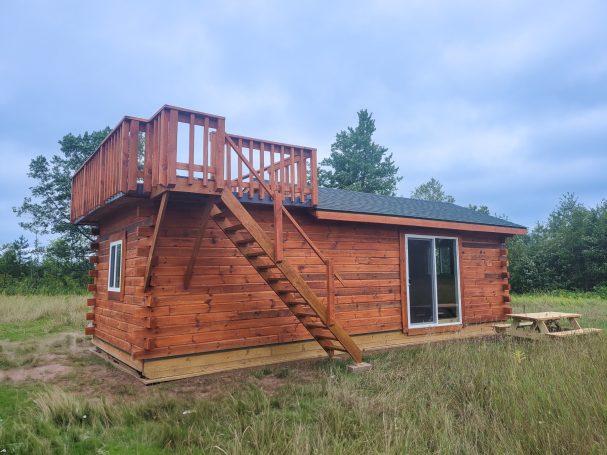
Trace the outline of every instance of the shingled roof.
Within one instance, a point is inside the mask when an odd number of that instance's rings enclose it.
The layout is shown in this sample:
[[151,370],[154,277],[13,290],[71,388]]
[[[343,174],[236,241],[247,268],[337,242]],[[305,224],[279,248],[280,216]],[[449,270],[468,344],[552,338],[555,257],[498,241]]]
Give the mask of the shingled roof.
[[432,220],[447,221],[486,225],[517,228],[524,228],[526,227],[492,216],[483,214],[471,209],[449,203],[412,199],[349,191],[339,189],[319,188],[319,202],[316,209],[320,211],[332,211],[364,214],[383,215]]

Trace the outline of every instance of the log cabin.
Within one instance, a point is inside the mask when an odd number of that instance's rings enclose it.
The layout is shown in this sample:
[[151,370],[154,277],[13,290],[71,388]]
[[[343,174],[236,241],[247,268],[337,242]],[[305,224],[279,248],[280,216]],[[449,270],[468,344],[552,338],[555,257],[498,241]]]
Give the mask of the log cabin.
[[100,351],[150,383],[246,367],[335,355],[349,356],[356,365],[362,362],[364,351],[489,333],[489,322],[503,320],[511,310],[506,238],[527,232],[523,226],[452,204],[321,188],[317,182],[317,149],[227,133],[221,116],[165,105],[149,119],[125,116],[72,178],[71,222],[92,227],[92,263],[87,333]]

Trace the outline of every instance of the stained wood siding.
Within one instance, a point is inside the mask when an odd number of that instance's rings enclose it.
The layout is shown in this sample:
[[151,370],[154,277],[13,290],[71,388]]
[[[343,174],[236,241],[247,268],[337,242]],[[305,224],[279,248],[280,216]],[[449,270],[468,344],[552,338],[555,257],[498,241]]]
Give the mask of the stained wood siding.
[[[99,225],[99,235],[97,239],[99,246],[96,268],[97,274],[95,281],[96,290],[94,294],[94,336],[126,352],[130,353],[143,348],[143,337],[135,337],[136,331],[146,326],[149,310],[144,306],[143,279],[146,257],[142,255],[141,246],[145,251],[145,245],[153,224],[152,210],[130,206],[104,219]],[[123,237],[123,252],[125,259],[121,277],[121,295],[113,297],[108,291],[109,244],[119,236]]]
[[[141,358],[153,358],[305,340],[311,336],[212,220],[208,223],[197,257],[189,290],[184,289],[183,278],[197,236],[202,204],[171,201],[160,230],[147,307],[143,286],[145,267],[153,229],[153,219],[158,207],[158,202],[140,201],[141,206],[118,214],[101,224],[95,315],[95,336],[127,352],[145,351]],[[403,330],[403,306],[406,302],[406,288],[401,288],[401,266],[404,256],[401,251],[401,236],[408,233],[459,237],[463,317],[464,323],[500,320],[508,309],[506,263],[503,235],[420,229],[405,229],[394,226],[314,220],[310,214],[294,212],[295,217],[323,253],[334,260],[335,270],[342,276],[345,286],[336,281],[336,317],[350,334]],[[284,222],[285,258],[302,273],[309,284],[324,301],[326,294],[326,268],[289,223]],[[126,265],[123,277],[126,288],[123,302],[107,299],[107,265],[110,233],[127,230]],[[273,235],[273,213],[271,207],[247,205],[249,211],[269,235]]]

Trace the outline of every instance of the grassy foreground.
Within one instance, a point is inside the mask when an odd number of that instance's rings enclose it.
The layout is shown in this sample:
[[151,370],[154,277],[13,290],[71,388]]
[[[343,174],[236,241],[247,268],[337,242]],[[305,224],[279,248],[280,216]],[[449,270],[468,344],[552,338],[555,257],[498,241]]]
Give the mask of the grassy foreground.
[[[607,453],[607,337],[603,334],[578,339],[535,343],[498,339],[396,350],[369,356],[374,369],[362,375],[346,374],[343,361],[301,363],[176,382],[147,387],[101,362],[85,350],[74,350],[62,361],[70,370],[49,380],[0,381],[0,449],[10,453],[285,453],[455,453],[460,454]],[[519,295],[514,301],[517,310],[564,310],[584,313],[583,325],[604,326],[607,320],[607,299]],[[7,322],[28,327],[16,341],[2,343],[4,353],[13,355],[26,346],[46,346],[40,356],[61,356],[67,345],[60,342],[46,343],[28,315],[18,322],[14,313],[3,308],[6,302],[0,299],[0,339],[5,339],[5,315],[14,315]],[[84,315],[84,300],[75,309],[65,303],[66,311]]]

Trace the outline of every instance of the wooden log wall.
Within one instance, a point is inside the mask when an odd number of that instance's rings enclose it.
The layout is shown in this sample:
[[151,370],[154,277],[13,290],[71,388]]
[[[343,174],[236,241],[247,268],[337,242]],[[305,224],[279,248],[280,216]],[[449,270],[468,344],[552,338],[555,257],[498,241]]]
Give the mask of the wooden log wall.
[[[184,276],[197,236],[203,203],[181,202],[171,199],[159,235],[149,291],[144,293],[144,273],[159,201],[139,201],[140,206],[125,209],[100,225],[94,316],[95,336],[139,358],[154,358],[280,343],[310,339],[309,334],[283,303],[213,222],[209,221],[199,249],[189,289],[184,290]],[[335,316],[352,335],[406,329],[406,289],[402,289],[401,266],[404,260],[400,237],[406,233],[453,236],[459,237],[463,316],[464,324],[500,320],[509,310],[504,235],[418,229],[403,229],[395,226],[323,221],[316,220],[306,213],[294,213],[295,217],[326,256],[333,259],[334,267],[346,284],[335,283]],[[302,275],[323,300],[327,294],[326,268],[289,223],[284,224],[285,259],[298,268]],[[107,292],[108,253],[110,238],[120,232],[126,232],[126,268],[123,273],[124,298],[112,301]],[[269,235],[273,235],[273,213],[271,207],[247,205],[248,209]]]
[[[153,229],[155,212],[153,207],[138,207],[131,205],[116,212],[110,217],[105,218],[99,225],[97,242],[98,246],[97,255],[93,256],[91,261],[95,264],[95,282],[94,294],[89,303],[93,310],[92,327],[88,332],[98,338],[127,353],[144,350],[144,339],[133,336],[137,330],[147,326],[149,319],[149,314],[143,290],[143,284],[149,239]],[[109,248],[111,241],[123,239],[123,268],[121,276],[121,293],[108,293]]]

